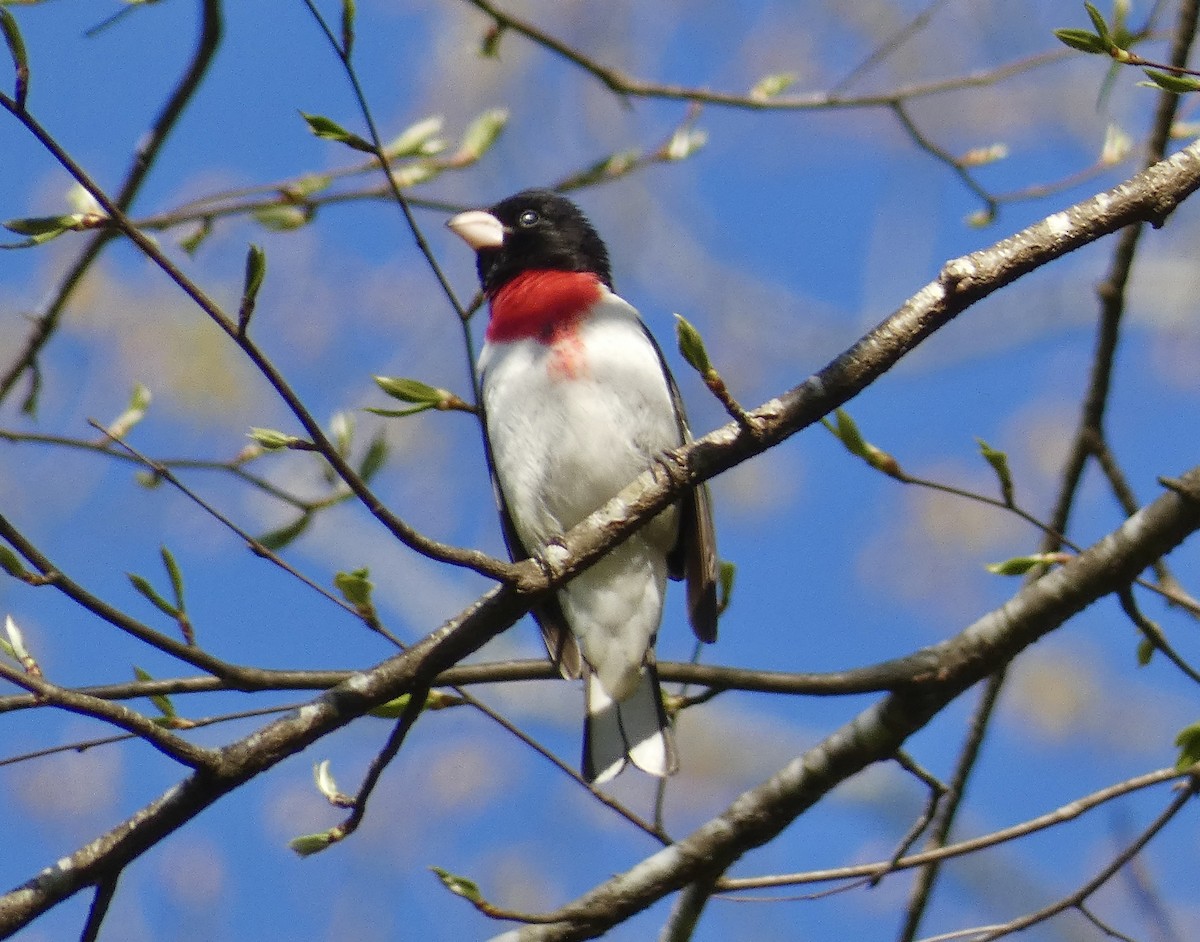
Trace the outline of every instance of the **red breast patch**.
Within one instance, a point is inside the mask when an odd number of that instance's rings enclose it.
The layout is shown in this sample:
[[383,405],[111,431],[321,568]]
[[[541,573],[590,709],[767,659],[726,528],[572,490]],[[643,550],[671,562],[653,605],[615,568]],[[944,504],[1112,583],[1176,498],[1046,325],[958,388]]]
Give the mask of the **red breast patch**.
[[485,337],[490,342],[506,342],[534,338],[550,346],[561,339],[564,331],[570,332],[575,323],[601,296],[601,282],[594,273],[547,270],[535,270],[522,273],[502,287],[490,300],[491,314]]

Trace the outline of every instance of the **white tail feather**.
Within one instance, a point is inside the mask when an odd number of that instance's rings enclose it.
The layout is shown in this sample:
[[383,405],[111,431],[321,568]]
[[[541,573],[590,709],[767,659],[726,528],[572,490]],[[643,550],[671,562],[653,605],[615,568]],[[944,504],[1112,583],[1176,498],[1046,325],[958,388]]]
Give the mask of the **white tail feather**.
[[584,775],[595,784],[604,784],[621,772],[629,760],[648,774],[663,777],[676,772],[677,762],[671,730],[662,706],[657,680],[652,668],[647,668],[634,692],[623,701],[614,701],[602,687],[596,675],[589,671],[587,679],[587,713],[584,738]]

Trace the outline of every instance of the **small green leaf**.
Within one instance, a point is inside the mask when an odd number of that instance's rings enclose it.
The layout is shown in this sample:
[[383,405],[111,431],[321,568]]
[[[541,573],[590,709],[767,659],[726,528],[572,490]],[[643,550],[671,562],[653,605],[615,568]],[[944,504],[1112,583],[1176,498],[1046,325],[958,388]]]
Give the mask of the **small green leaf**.
[[1111,37],[1108,25],[1103,17],[1095,6],[1087,1],[1084,5],[1099,38],[1108,45],[1111,45]]
[[338,454],[345,457],[349,454],[353,441],[355,427],[353,416],[350,412],[340,410],[332,416],[329,425],[329,435]]
[[96,213],[78,212],[53,216],[16,218],[0,224],[9,231],[29,237],[25,242],[0,245],[0,248],[12,249],[30,247],[44,243],[60,236],[67,231],[80,231],[97,227],[104,223],[104,217]]
[[718,612],[723,613],[730,605],[735,582],[737,568],[735,564],[726,560],[721,560],[718,569]]
[[131,396],[129,407],[132,409],[144,412],[148,407],[152,400],[152,393],[143,383],[135,383]]
[[1131,154],[1134,144],[1133,138],[1118,125],[1111,122],[1107,127],[1100,157],[1100,162],[1108,167],[1121,163]]
[[1143,69],[1145,73],[1155,85],[1165,91],[1178,94],[1184,94],[1200,90],[1200,79],[1191,76],[1177,75],[1150,69]]
[[431,156],[444,148],[444,142],[435,141],[435,136],[441,132],[444,124],[443,116],[431,116],[415,123],[407,128],[383,149],[385,153],[391,159],[411,157]]
[[177,617],[180,613],[178,609],[160,595],[156,591],[147,579],[137,574],[131,573],[126,573],[128,579],[137,591],[163,613],[173,618]]
[[709,359],[704,342],[698,330],[680,314],[676,313],[676,331],[679,351],[687,363],[703,376],[711,372],[713,368]]
[[32,659],[25,645],[22,633],[11,615],[5,615],[5,632],[7,636],[6,653],[10,653],[12,657],[23,664]]
[[665,160],[676,161],[686,159],[701,149],[707,144],[708,138],[707,132],[698,129],[687,127],[683,127],[676,130],[670,139],[659,152]]
[[334,583],[348,603],[359,609],[370,607],[373,584],[369,579],[369,570],[365,567],[349,572],[338,572],[334,578]]
[[635,149],[615,153],[603,158],[580,171],[559,181],[554,188],[558,190],[568,190],[586,187],[601,182],[615,179],[625,174],[636,165],[642,153]]
[[339,792],[331,771],[331,761],[327,759],[313,765],[314,782],[319,792],[327,797]]
[[446,390],[436,388],[418,380],[407,378],[377,376],[372,377],[382,391],[393,398],[404,402],[425,404],[431,407],[437,405],[446,399],[451,394]]
[[1144,667],[1149,664],[1157,647],[1150,638],[1143,637],[1138,643],[1136,652],[1137,662],[1140,667]]
[[1085,53],[1109,55],[1109,47],[1099,36],[1085,30],[1064,28],[1054,30],[1054,35],[1062,42],[1072,48]]
[[852,454],[867,459],[869,455],[869,445],[861,434],[856,422],[848,412],[840,408],[836,411],[837,429],[838,437]]
[[245,263],[244,284],[238,319],[239,333],[244,334],[254,310],[257,297],[265,276],[266,266],[265,253],[259,245],[251,244],[248,248]]
[[153,471],[141,470],[135,473],[135,481],[141,486],[149,490],[155,489],[161,485],[163,481],[162,476]]
[[343,143],[355,150],[373,154],[373,147],[365,140],[359,136],[350,132],[332,120],[324,116],[311,114],[300,111],[301,115],[308,125],[310,132],[319,138]]
[[890,454],[865,440],[852,417],[844,410],[839,408],[836,412],[836,426],[826,417],[821,419],[822,424],[841,441],[844,447],[852,454],[862,459],[875,469],[898,479],[903,479],[903,472],[897,460]]
[[289,842],[289,848],[302,857],[310,856],[324,850],[343,839],[345,835],[344,831],[339,825],[326,831],[302,836],[295,838]]
[[289,448],[305,440],[277,430],[266,428],[252,427],[248,436],[260,446],[267,450],[277,450]]
[[382,431],[373,437],[357,470],[358,475],[364,482],[369,483],[381,469],[386,462],[389,448],[386,436]]
[[434,408],[434,404],[430,403],[424,403],[405,409],[391,410],[373,407],[365,407],[364,411],[383,417],[392,418],[399,418],[406,417],[428,411]]
[[790,72],[784,72],[765,76],[756,83],[750,91],[750,97],[756,100],[763,101],[776,97],[792,86],[797,80],[797,74]]
[[177,611],[181,612],[185,611],[184,594],[184,584],[181,571],[173,555],[165,545],[160,547],[160,552],[172,586]]
[[353,807],[353,799],[341,792],[338,788],[331,771],[331,760],[323,760],[314,765],[314,781],[318,791],[332,804],[337,807]]
[[[177,718],[178,714],[169,697],[162,695],[151,695],[148,699],[157,707],[164,718],[173,719]],[[138,666],[134,664],[133,668],[136,678],[140,681],[150,681],[154,679],[151,674]]]
[[323,116],[307,113],[300,111],[301,115],[308,125],[311,133],[318,137],[326,139],[342,140],[349,136],[349,132],[331,119]]
[[1175,740],[1175,745],[1179,747],[1181,751],[1175,767],[1180,771],[1186,771],[1200,761],[1200,722],[1191,725],[1180,731]]
[[960,167],[980,167],[992,164],[1005,159],[1009,156],[1009,146],[1001,141],[989,145],[972,148],[960,156],[957,162]]
[[299,200],[323,191],[331,186],[332,180],[328,175],[318,174],[307,174],[284,187],[281,192],[285,193],[290,198]]
[[1005,452],[993,449],[982,438],[976,438],[982,456],[995,472],[999,481],[1002,497],[1006,505],[1012,506],[1014,499],[1014,485]]
[[356,12],[355,0],[342,0],[341,22],[342,50],[343,55],[347,58],[351,56],[354,39],[354,31]]
[[[32,417],[36,416],[40,400],[40,395],[42,388],[42,375],[36,361],[29,372],[29,386],[21,405],[21,414]],[[2,248],[7,246],[0,246]]]
[[1131,6],[1130,0],[1113,0],[1113,26],[1118,31],[1126,28]]
[[69,187],[66,193],[66,201],[72,210],[84,217],[104,216],[104,210],[92,192],[77,182]]
[[19,242],[11,243],[0,243],[0,250],[14,250],[35,247],[59,237],[69,230],[67,229],[60,229],[33,236]]
[[311,521],[312,514],[304,511],[294,522],[259,536],[256,542],[266,549],[272,551],[277,551],[284,548],[301,535],[308,527]]
[[441,175],[444,169],[442,165],[421,161],[398,168],[392,171],[392,177],[397,187],[403,189],[413,187],[431,180]]
[[852,417],[844,410],[839,408],[836,412],[836,425],[830,422],[827,417],[822,419],[822,423],[843,445],[850,453],[858,457],[866,459],[868,447]]
[[253,210],[253,217],[261,225],[268,230],[278,232],[291,231],[307,225],[313,217],[313,211],[311,207],[305,207],[289,204],[281,204]]
[[19,558],[15,552],[7,546],[0,544],[0,568],[7,574],[16,578],[23,578],[27,573]]
[[509,117],[508,109],[496,108],[486,111],[475,119],[467,128],[455,157],[456,163],[470,163],[478,160],[492,147],[507,124]]
[[1068,554],[1056,552],[1054,553],[1040,553],[1011,558],[999,563],[988,564],[984,567],[989,573],[1005,576],[1013,576],[1024,575],[1036,567],[1047,566],[1064,563],[1070,558]]
[[377,707],[369,711],[369,715],[377,718],[395,720],[400,718],[407,707],[411,699],[411,694],[404,694]]
[[457,895],[477,904],[483,902],[483,898],[478,886],[474,881],[451,873],[443,868],[432,866],[431,871],[435,873],[445,888]]
[[486,58],[496,58],[499,54],[500,42],[506,30],[506,26],[498,22],[493,22],[486,31],[480,46],[480,54]]
[[145,417],[148,407],[152,400],[152,395],[148,387],[140,383],[135,383],[127,408],[106,427],[107,434],[116,440],[124,437]]
[[29,74],[27,52],[15,19],[7,9],[0,7],[0,32],[3,32],[4,38],[13,62],[15,74],[15,83],[14,98],[19,110],[24,110],[28,90]]
[[82,223],[84,216],[80,212],[53,216],[20,218],[7,221],[1,224],[8,230],[17,234],[38,237],[53,237],[78,226]]
[[211,217],[204,217],[192,232],[180,240],[179,246],[187,255],[192,256],[213,231],[213,223]]

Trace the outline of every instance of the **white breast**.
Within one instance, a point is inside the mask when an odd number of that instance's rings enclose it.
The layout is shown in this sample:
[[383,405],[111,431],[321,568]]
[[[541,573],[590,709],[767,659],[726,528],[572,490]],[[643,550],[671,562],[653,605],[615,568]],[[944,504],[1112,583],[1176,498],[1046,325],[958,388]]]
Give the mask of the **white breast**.
[[[657,353],[630,304],[608,292],[576,334],[554,346],[532,339],[486,345],[480,359],[488,432],[498,479],[523,544],[531,549],[568,530],[630,483],[659,453],[682,443],[669,388]],[[673,542],[673,525],[658,535],[665,549]]]
[[[630,305],[608,292],[574,334],[556,346],[531,339],[486,346],[480,359],[488,433],[498,482],[520,540],[530,552],[572,527],[634,480],[662,451],[682,444],[669,387],[657,352]],[[565,617],[605,690],[618,702],[632,695],[641,680],[641,668],[659,626],[667,577],[666,555],[678,536],[678,511],[672,506],[559,593]]]

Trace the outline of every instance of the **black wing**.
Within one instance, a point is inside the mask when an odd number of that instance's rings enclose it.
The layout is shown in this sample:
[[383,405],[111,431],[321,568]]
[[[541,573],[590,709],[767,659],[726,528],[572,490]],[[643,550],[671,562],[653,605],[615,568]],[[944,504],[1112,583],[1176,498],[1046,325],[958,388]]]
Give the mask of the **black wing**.
[[[669,574],[673,580],[686,579],[689,620],[697,639],[710,644],[716,640],[718,619],[717,602],[718,559],[710,492],[706,484],[701,484],[686,492],[679,502],[680,520],[677,542],[667,557]],[[669,387],[682,442],[688,444],[692,438],[679,390],[656,341],[643,324],[643,329],[657,354]]]

